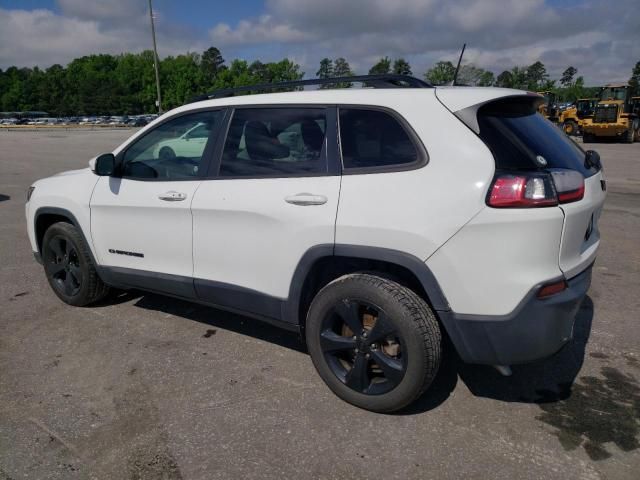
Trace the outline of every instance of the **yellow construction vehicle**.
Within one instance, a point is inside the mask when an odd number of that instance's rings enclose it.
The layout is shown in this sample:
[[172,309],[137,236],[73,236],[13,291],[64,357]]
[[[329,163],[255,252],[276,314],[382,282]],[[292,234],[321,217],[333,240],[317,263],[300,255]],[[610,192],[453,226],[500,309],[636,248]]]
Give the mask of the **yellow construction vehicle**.
[[578,99],[574,105],[560,112],[558,119],[559,124],[567,135],[575,135],[582,130],[582,126],[586,123],[591,121],[593,117],[596,104],[598,103],[599,98],[585,98],[581,99]]
[[538,108],[538,112],[542,114],[546,118],[554,123],[558,123],[559,112],[557,94],[553,92],[549,91],[542,91],[536,92],[544,97],[544,102],[540,104]]
[[637,139],[640,128],[640,118],[638,108],[632,101],[631,92],[628,85],[611,84],[601,88],[598,105],[596,105],[592,121],[583,125],[583,140],[588,143],[604,138],[618,138],[627,143],[632,143]]

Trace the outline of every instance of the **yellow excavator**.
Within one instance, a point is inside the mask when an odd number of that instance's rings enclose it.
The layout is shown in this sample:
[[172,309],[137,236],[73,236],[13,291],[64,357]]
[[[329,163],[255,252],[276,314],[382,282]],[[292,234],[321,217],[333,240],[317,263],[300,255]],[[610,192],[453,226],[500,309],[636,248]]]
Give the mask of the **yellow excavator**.
[[593,142],[603,138],[617,138],[626,143],[632,143],[636,140],[640,140],[640,109],[638,97],[632,97],[629,85],[611,84],[602,88],[599,95],[599,101],[595,108],[592,121],[583,125],[583,142]]
[[583,99],[578,99],[574,105],[560,112],[558,119],[558,123],[562,126],[564,132],[568,135],[575,135],[582,130],[583,125],[592,121],[594,113],[595,107],[599,100],[598,98],[581,98]]
[[544,97],[544,102],[540,104],[538,108],[538,112],[542,114],[546,118],[554,123],[558,122],[559,113],[558,102],[557,94],[551,91],[540,91],[536,92]]

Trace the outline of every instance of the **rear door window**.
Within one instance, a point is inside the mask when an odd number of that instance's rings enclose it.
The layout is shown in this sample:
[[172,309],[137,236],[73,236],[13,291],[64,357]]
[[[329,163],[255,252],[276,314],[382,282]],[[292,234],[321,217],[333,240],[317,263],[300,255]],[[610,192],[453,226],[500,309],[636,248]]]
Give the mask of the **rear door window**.
[[327,120],[325,108],[240,108],[235,110],[224,146],[219,176],[242,177],[265,177],[319,174],[327,173],[325,138]]
[[580,146],[564,134],[561,129],[542,117],[536,110],[531,99],[525,98],[521,100],[509,99],[493,102],[479,109],[478,114],[479,135],[493,153],[497,169],[512,170],[516,169],[529,170],[543,168],[557,168],[577,170],[587,178],[598,171],[597,167],[585,165],[585,153]]

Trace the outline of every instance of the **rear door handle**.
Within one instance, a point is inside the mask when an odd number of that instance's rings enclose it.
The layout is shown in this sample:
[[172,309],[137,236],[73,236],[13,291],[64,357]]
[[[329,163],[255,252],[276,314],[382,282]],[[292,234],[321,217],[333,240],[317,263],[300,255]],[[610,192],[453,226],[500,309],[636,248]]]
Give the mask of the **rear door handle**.
[[322,195],[316,195],[308,193],[301,193],[285,197],[285,202],[295,205],[303,206],[320,205],[325,204],[328,200],[326,196]]
[[182,201],[184,200],[188,197],[185,193],[173,191],[169,191],[158,195],[159,200],[160,199],[166,201]]

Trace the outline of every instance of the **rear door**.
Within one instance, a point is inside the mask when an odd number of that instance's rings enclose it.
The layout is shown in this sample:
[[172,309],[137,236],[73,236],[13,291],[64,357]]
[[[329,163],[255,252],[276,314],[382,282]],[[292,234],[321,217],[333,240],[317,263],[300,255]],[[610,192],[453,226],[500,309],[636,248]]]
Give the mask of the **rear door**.
[[[340,186],[335,129],[335,109],[320,106],[298,107],[249,107],[235,108],[219,158],[211,173],[216,178],[203,181],[192,202],[194,275],[197,293],[201,298],[214,303],[279,317],[278,303],[287,298],[295,269],[306,251],[317,245],[333,246],[336,214]],[[236,304],[239,298],[249,298],[243,292],[253,298],[272,297],[273,302]],[[242,295],[233,297],[231,288]]]

